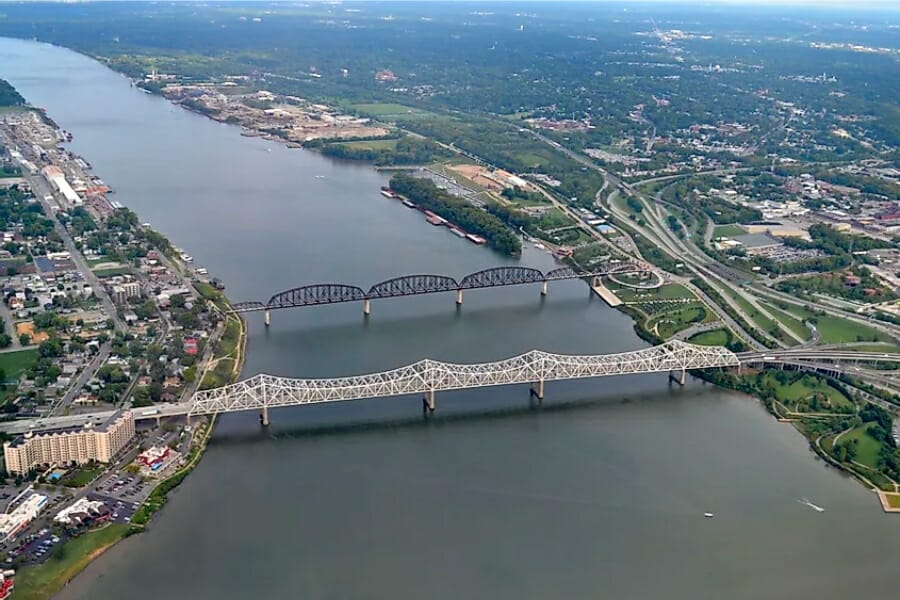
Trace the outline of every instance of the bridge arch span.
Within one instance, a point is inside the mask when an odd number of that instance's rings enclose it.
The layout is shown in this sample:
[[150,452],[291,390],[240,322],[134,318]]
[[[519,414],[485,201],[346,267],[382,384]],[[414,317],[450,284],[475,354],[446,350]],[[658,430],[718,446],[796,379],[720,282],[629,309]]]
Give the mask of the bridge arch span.
[[265,309],[265,304],[261,302],[257,301],[248,301],[244,302],[240,302],[234,303],[231,306],[232,309],[237,312],[245,312],[256,311]]
[[383,298],[452,291],[459,289],[459,283],[452,277],[428,274],[403,276],[380,282],[372,286],[366,296],[370,299]]
[[359,287],[342,284],[315,284],[295,288],[275,294],[265,304],[265,309],[309,306],[365,300],[367,294]]
[[461,280],[459,285],[460,289],[467,289],[513,285],[527,283],[539,283],[544,281],[544,275],[542,271],[533,268],[514,266],[504,266],[491,268],[476,272],[468,275]]
[[561,267],[547,272],[545,276],[545,281],[551,281],[563,279],[575,279],[582,275],[570,267]]

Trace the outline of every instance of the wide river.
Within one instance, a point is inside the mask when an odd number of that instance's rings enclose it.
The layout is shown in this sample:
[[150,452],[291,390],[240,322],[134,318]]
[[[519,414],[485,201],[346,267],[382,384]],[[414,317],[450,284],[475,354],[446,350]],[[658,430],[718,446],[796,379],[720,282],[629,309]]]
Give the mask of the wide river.
[[[530,406],[525,386],[439,394],[435,418],[423,422],[419,398],[401,398],[276,411],[269,431],[261,431],[255,414],[224,417],[207,454],[145,534],[128,539],[96,561],[60,595],[66,600],[312,598],[356,599],[485,598],[744,599],[777,598],[835,600],[862,593],[875,600],[895,597],[900,586],[900,517],[883,515],[871,493],[817,460],[791,426],[776,423],[755,400],[695,383],[675,390],[662,375],[550,384],[542,410]],[[309,152],[240,136],[238,128],[218,124],[131,88],[127,79],[74,52],[37,43],[4,39],[0,41],[0,74],[75,136],[72,145],[116,191],[115,198],[133,209],[225,282],[232,300],[256,299],[305,282],[344,282],[366,286],[392,276],[411,273],[463,274],[509,261],[425,223],[420,214],[378,194],[387,178],[366,166],[339,163]],[[532,286],[469,293],[458,312],[450,295],[377,302],[368,321],[354,305],[275,312],[270,331],[251,315],[247,372],[309,377],[353,374],[399,366],[423,357],[462,361],[495,360],[534,348],[573,353],[604,353],[642,347],[629,319],[593,298],[580,281],[553,285],[544,301]],[[520,263],[550,269],[553,259],[529,247]],[[803,496],[827,508],[820,514],[797,502]]]

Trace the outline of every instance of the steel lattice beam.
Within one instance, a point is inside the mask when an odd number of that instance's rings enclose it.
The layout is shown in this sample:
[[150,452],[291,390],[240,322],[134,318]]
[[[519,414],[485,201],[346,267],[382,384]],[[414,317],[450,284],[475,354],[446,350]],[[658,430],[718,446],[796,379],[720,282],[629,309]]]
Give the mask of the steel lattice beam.
[[389,371],[349,377],[322,379],[293,379],[261,374],[225,387],[197,392],[194,396],[189,414],[199,415],[369,398],[429,393],[480,387],[621,375],[738,366],[741,360],[727,348],[699,346],[679,341],[672,341],[662,345],[636,351],[603,355],[559,355],[536,350],[500,361],[476,364],[456,364],[427,359]]
[[588,278],[633,272],[648,272],[648,266],[634,262],[611,262],[605,267],[592,273],[579,273],[568,267],[558,268],[545,273],[533,268],[514,266],[497,267],[470,274],[458,281],[450,276],[427,274],[402,276],[376,283],[367,292],[358,286],[331,283],[302,286],[283,291],[274,295],[266,302],[251,301],[232,304],[233,310],[239,313],[369,300],[484,288],[547,282],[569,279]]

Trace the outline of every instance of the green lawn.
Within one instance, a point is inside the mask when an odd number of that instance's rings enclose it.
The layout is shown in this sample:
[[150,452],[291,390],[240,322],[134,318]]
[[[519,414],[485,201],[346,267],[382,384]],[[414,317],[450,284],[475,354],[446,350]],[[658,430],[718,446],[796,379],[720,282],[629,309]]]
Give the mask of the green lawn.
[[866,325],[838,317],[827,315],[820,316],[815,314],[803,307],[796,305],[790,305],[786,310],[793,315],[804,320],[815,320],[820,336],[820,342],[827,344],[832,344],[862,341],[880,341],[891,342],[890,337]]
[[740,226],[736,224],[730,224],[728,225],[720,225],[715,227],[713,231],[713,239],[721,237],[729,238],[746,234],[746,231]]
[[133,271],[128,267],[117,267],[119,268],[100,269],[96,269],[92,272],[99,278],[116,276],[120,275],[129,274]]
[[804,324],[802,321],[782,310],[768,303],[763,303],[766,307],[781,324],[785,326],[804,341],[811,339],[812,333]]
[[887,495],[887,499],[888,505],[892,508],[900,508],[900,494],[893,494],[891,495]]
[[353,108],[359,112],[378,118],[387,119],[399,117],[409,118],[412,117],[424,117],[433,114],[426,111],[394,103],[365,103],[353,105]]
[[700,345],[715,346],[724,346],[728,344],[731,338],[730,333],[725,329],[717,329],[700,333],[693,336],[687,340],[688,342]]
[[875,469],[877,468],[879,455],[881,448],[881,443],[866,433],[867,428],[877,425],[874,423],[866,423],[855,428],[840,438],[839,445],[853,440],[858,440],[855,461],[868,467]]
[[842,349],[843,351],[870,352],[892,354],[900,353],[900,346],[893,344],[883,344],[874,343],[870,344],[863,344],[852,346],[848,346]]
[[706,319],[707,315],[707,310],[703,307],[698,305],[694,305],[663,313],[655,317],[648,323],[647,328],[653,330],[654,326],[658,325],[657,330],[660,336],[665,339],[669,338],[679,331],[688,327],[694,323],[699,323]]
[[90,532],[73,539],[56,549],[52,557],[40,566],[28,567],[18,570],[15,577],[15,590],[13,595],[16,600],[48,600],[66,585],[68,581],[82,570],[92,561],[96,554],[124,537],[130,528],[126,525],[113,524],[96,531]]
[[814,412],[827,411],[829,406],[821,406],[817,409],[808,405],[809,400],[814,393],[823,393],[827,398],[832,408],[849,408],[853,406],[852,402],[838,390],[828,384],[824,379],[810,375],[805,376],[787,385],[779,383],[772,374],[767,374],[765,379],[773,385],[775,397],[780,401],[794,408]]
[[90,467],[80,468],[73,472],[68,474],[61,480],[61,484],[70,487],[82,487],[88,484],[101,474],[106,469],[102,466],[98,465],[91,468]]
[[37,360],[38,352],[36,348],[10,352],[0,353],[0,368],[5,374],[5,381],[16,381],[22,373],[33,365]]
[[645,290],[641,290],[619,286],[611,282],[609,288],[616,290],[617,295],[625,302],[666,300],[677,299],[697,299],[692,291],[685,287],[679,284],[667,284],[655,289]]

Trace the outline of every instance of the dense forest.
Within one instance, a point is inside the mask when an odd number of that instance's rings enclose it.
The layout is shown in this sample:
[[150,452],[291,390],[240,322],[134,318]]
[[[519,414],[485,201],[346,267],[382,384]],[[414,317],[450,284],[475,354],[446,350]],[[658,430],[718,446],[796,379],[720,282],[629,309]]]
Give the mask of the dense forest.
[[22,105],[26,102],[24,99],[13,86],[3,79],[0,79],[0,107],[5,106],[15,106]]
[[399,173],[391,178],[390,185],[393,190],[404,196],[423,209],[432,211],[467,231],[484,237],[492,248],[514,257],[521,254],[521,239],[499,217],[475,207],[463,200],[437,188],[431,181]]
[[421,165],[431,163],[439,158],[452,157],[452,153],[446,150],[436,143],[429,140],[407,136],[397,139],[395,143],[381,147],[363,142],[339,142],[315,144],[307,144],[308,147],[320,147],[323,154],[336,158],[351,160],[359,160],[372,162],[377,166],[402,165]]

